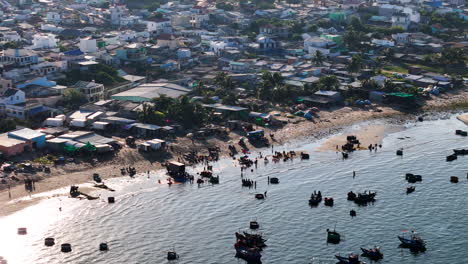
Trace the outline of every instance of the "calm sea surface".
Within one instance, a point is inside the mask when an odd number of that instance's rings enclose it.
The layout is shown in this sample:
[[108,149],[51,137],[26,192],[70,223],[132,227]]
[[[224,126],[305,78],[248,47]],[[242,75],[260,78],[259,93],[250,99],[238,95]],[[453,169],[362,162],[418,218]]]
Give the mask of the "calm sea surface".
[[[351,154],[349,160],[343,160],[337,153],[313,151],[321,142],[306,140],[279,147],[275,150],[308,150],[312,157],[307,161],[295,160],[291,162],[264,165],[262,161],[253,173],[249,171],[245,176],[257,181],[257,190],[241,187],[240,169],[232,160],[224,159],[214,165],[214,171],[220,175],[220,184],[215,186],[208,185],[198,188],[196,184],[180,184],[169,187],[165,184],[157,184],[157,179],[165,179],[163,172],[154,172],[149,179],[144,175],[135,179],[123,178],[113,179],[105,182],[117,192],[100,191],[101,201],[85,201],[62,197],[53,197],[17,213],[0,219],[0,253],[10,264],[101,263],[167,263],[166,252],[174,247],[181,258],[175,263],[245,263],[234,257],[235,232],[247,227],[250,220],[257,218],[268,245],[263,252],[262,263],[309,263],[314,256],[332,260],[335,253],[361,252],[359,248],[377,245],[382,247],[384,258],[380,263],[468,263],[468,156],[447,163],[444,158],[451,153],[453,148],[468,147],[468,138],[454,135],[455,129],[467,129],[468,127],[453,117],[449,119],[406,124],[404,130],[386,136],[379,152],[360,151]],[[416,230],[427,242],[427,252],[413,255],[408,249],[400,249],[397,237],[404,230]],[[347,191],[356,191],[377,190],[377,201],[372,205],[360,207],[346,199]],[[322,204],[315,208],[308,207],[308,198],[313,190],[320,190],[324,196],[335,198],[335,206],[331,208]],[[416,191],[408,196],[405,192],[407,185],[404,175],[411,172],[423,175],[423,182],[416,184]],[[326,244],[326,229],[336,225],[336,230],[345,236],[345,240],[337,245]],[[72,243],[72,253],[60,253],[60,243]],[[263,201],[255,200],[254,193],[268,190],[268,198]],[[44,247],[44,237],[55,237],[55,247]],[[267,185],[267,176],[280,178],[280,185]],[[16,233],[18,227],[28,227],[28,235],[19,237]],[[108,242],[109,252],[99,252],[99,242]],[[106,204],[107,196],[116,196],[116,204]],[[449,176],[459,176],[459,184],[449,183]],[[404,147],[404,157],[395,156],[396,149]],[[357,217],[351,218],[348,213],[352,209],[357,210]],[[356,178],[351,177],[353,169],[357,173]],[[190,168],[194,173],[201,168]]]

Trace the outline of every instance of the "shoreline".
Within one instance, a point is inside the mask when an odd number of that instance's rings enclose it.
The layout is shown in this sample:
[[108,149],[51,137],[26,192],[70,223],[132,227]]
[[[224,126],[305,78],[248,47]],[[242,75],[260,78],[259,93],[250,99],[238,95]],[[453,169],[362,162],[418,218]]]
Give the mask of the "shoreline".
[[[334,146],[342,143],[344,135],[329,136],[340,133],[348,127],[365,122],[372,122],[376,120],[384,120],[387,124],[381,125],[367,125],[366,131],[356,131],[357,135],[363,134],[363,145],[370,143],[380,143],[387,131],[385,127],[389,124],[401,124],[410,120],[415,120],[417,116],[427,116],[437,112],[439,119],[442,113],[459,112],[467,109],[446,109],[452,105],[460,104],[460,100],[440,99],[437,103],[422,109],[420,113],[407,113],[388,107],[378,107],[383,111],[377,112],[357,108],[345,107],[335,110],[319,112],[320,118],[318,122],[302,121],[298,123],[289,123],[280,129],[271,131],[275,135],[274,146],[280,146],[302,140],[319,140],[329,137],[317,151],[335,151]],[[133,157],[134,153],[124,148],[117,159],[102,166],[87,166],[87,168],[79,167],[75,170],[55,170],[51,175],[43,179],[36,184],[36,191],[32,195],[32,199],[26,198],[31,194],[24,190],[24,185],[18,185],[11,187],[11,200],[7,189],[0,191],[0,217],[7,216],[37,203],[48,197],[41,194],[64,188],[63,195],[68,195],[68,186],[91,182],[91,175],[98,172],[103,180],[118,177],[129,177],[120,175],[120,168],[128,166],[136,167],[138,173],[161,170],[163,167],[160,162]],[[177,153],[181,154],[188,149],[205,149],[209,146],[219,146],[221,150],[220,158],[228,157],[227,145],[237,141],[240,136],[231,132],[230,140],[210,139],[193,143],[188,139],[179,139],[175,145],[176,151],[170,152],[175,158]],[[468,92],[462,92],[461,101],[468,102]],[[249,150],[258,151],[263,148],[256,148],[248,144]],[[270,132],[267,128],[266,133]]]

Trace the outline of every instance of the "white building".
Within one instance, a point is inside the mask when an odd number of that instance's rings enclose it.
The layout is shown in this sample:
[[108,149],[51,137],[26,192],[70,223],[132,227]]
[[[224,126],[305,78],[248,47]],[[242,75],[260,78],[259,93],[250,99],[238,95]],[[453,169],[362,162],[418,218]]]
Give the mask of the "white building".
[[172,33],[172,29],[171,22],[169,19],[153,19],[153,20],[145,22],[147,26],[147,31],[153,33],[162,34],[160,33],[165,33],[169,34]]
[[391,17],[392,25],[394,27],[400,27],[406,30],[408,29],[409,25],[411,22],[410,17],[408,14],[404,13],[401,12],[396,14]]
[[91,37],[87,37],[89,38],[84,38],[80,39],[80,43],[79,46],[80,50],[84,53],[94,53],[98,51],[97,43],[96,39],[95,39]]
[[52,23],[56,24],[61,22],[61,17],[60,13],[56,12],[48,12],[46,16],[46,20],[48,23]]
[[391,40],[383,39],[372,39],[371,42],[376,45],[378,46],[389,47],[393,47],[395,46],[395,42]]
[[125,5],[116,5],[109,8],[111,16],[111,24],[114,25],[121,25],[121,21],[122,17],[126,16],[128,12],[128,10]]
[[46,34],[44,34],[38,33],[33,36],[33,49],[45,49],[56,48],[58,40],[57,40],[55,35],[50,33]]
[[410,33],[399,33],[395,34],[392,34],[392,38],[397,44],[401,43],[403,44],[407,44],[412,42],[412,34]]
[[7,31],[3,32],[0,32],[0,41],[11,42],[20,42],[22,38],[21,37],[18,33],[19,32],[13,31]]

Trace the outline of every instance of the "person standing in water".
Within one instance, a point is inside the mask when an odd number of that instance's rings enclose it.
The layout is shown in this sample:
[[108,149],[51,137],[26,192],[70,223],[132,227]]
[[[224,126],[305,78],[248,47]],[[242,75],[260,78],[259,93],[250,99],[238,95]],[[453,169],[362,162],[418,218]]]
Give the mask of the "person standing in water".
[[353,170],[353,180],[355,178],[356,174],[355,170],[354,172]]

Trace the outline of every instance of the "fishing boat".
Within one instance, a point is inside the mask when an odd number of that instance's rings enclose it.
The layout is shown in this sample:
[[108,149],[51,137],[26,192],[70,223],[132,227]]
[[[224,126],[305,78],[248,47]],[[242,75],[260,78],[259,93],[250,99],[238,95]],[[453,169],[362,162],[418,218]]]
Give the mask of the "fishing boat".
[[375,247],[370,249],[362,248],[361,247],[362,255],[362,256],[366,257],[372,260],[378,260],[383,259],[383,253],[381,252],[379,247]]
[[274,177],[270,178],[270,184],[279,184],[279,179],[277,177]]
[[348,192],[347,196],[347,200],[354,201],[357,196],[354,192],[350,191],[351,192]]
[[449,162],[453,161],[457,159],[457,155],[455,154],[451,154],[453,155],[450,155],[446,157],[446,161]]
[[407,187],[406,193],[408,194],[411,193],[415,191],[415,186],[409,186],[411,187]]
[[176,252],[174,246],[173,249],[168,251],[167,254],[167,260],[172,261],[170,260],[175,260],[179,258],[179,256]]
[[219,176],[211,176],[209,180],[210,183],[213,184],[219,184]]
[[414,183],[420,181],[422,181],[422,176],[420,175],[415,175],[411,173],[407,173],[405,176],[406,180],[410,183]]
[[259,194],[255,194],[255,198],[261,200],[263,200],[265,198],[264,194],[258,193]]
[[425,243],[419,235],[412,231],[410,236],[409,237],[405,237],[405,235],[399,236],[398,237],[399,241],[400,240],[402,248],[403,247],[410,248],[411,250],[418,251],[424,251],[426,250],[426,246]]
[[317,206],[322,200],[322,196],[320,192],[320,190],[317,194],[314,190],[314,193],[312,193],[310,198],[309,201],[309,205],[313,206]]
[[334,201],[333,198],[329,197],[325,197],[324,200],[324,204],[327,206],[332,206],[334,205]]
[[353,201],[358,204],[363,205],[367,204],[368,203],[373,202],[375,201],[375,197],[377,193],[376,192],[366,191],[363,193],[358,193],[354,200]]
[[350,210],[350,215],[351,217],[355,217],[357,214],[355,210]]
[[341,241],[341,236],[337,231],[336,233],[335,229],[332,231],[328,229],[327,230],[327,241],[328,243],[337,244]]
[[107,243],[100,243],[99,248],[100,251],[108,251],[109,249]]
[[359,256],[355,254],[349,254],[349,256],[345,257],[339,255],[335,255],[336,259],[338,259],[338,264],[364,264],[366,263],[359,260]]
[[205,170],[201,172],[200,171],[200,175],[201,177],[210,178],[212,177],[212,172],[208,170]]
[[257,248],[250,248],[246,246],[241,243],[235,243],[234,247],[236,251],[236,257],[241,258],[245,260],[249,263],[261,263],[261,258],[262,256],[260,252]]

